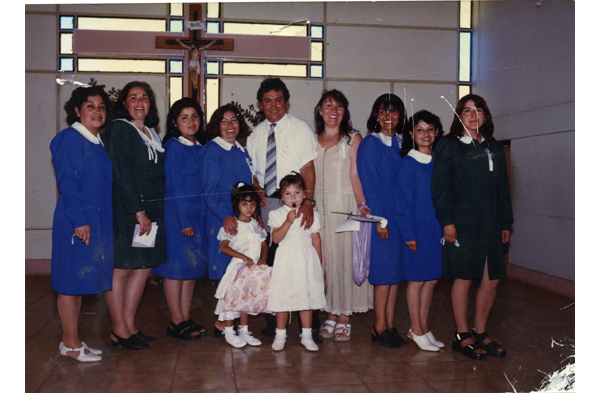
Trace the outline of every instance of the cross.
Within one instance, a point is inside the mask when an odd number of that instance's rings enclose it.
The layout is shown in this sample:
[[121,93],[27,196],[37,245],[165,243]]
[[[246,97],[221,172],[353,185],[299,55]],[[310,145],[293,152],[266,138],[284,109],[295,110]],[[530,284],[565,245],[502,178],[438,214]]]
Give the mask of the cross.
[[[198,94],[199,87],[203,85],[204,74],[201,68],[203,61],[203,56],[202,51],[209,48],[216,51],[234,51],[234,39],[219,39],[215,40],[203,39],[198,39],[198,30],[194,29],[190,31],[188,39],[184,40],[170,36],[156,36],[155,41],[155,47],[165,49],[176,49],[180,50],[184,48],[188,50],[188,62],[187,66],[188,74],[183,78],[188,80],[188,87],[192,92],[191,98],[202,104],[200,98],[203,94]],[[199,21],[199,15],[202,15],[202,4],[194,3],[189,4],[189,14],[192,16],[190,21]]]

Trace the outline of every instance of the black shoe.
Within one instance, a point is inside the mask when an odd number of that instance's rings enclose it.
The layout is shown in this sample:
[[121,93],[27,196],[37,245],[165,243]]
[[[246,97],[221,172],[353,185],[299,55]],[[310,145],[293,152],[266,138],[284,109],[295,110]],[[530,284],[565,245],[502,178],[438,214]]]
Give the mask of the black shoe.
[[311,330],[312,334],[312,338],[315,343],[319,345],[321,345],[323,342],[323,338],[320,334],[318,330],[312,329]]
[[396,327],[394,327],[388,330],[391,332],[393,339],[399,344],[398,346],[400,347],[409,345],[399,333]]
[[373,325],[371,334],[372,342],[379,342],[383,346],[389,348],[397,348],[401,345],[394,339],[393,335],[390,330],[386,330],[380,333],[379,334]]
[[145,343],[153,343],[157,341],[157,338],[152,336],[149,336],[144,334],[140,331],[139,331],[135,334],[132,335],[136,337],[140,340]]
[[482,343],[484,340],[490,337],[488,333],[486,332],[479,334],[473,328],[472,333],[473,337],[475,340],[478,347],[484,349],[489,356],[497,357],[501,358],[506,356],[506,352],[502,346],[502,344],[497,341],[492,341],[487,344]]
[[261,336],[270,337],[274,337],[276,333],[275,331],[276,327],[276,317],[273,315],[266,313],[265,316],[265,321],[267,325],[267,327],[261,331]]
[[126,339],[118,336],[113,331],[112,334],[118,341],[113,341],[111,338],[111,343],[113,347],[123,347],[127,349],[134,350],[143,350],[149,348],[148,344],[140,340],[137,336],[133,335]]
[[268,328],[264,328],[261,332],[261,336],[268,337],[273,337],[276,335],[275,328],[266,327]]
[[485,353],[478,353],[474,351],[480,348],[477,343],[469,344],[462,346],[462,341],[469,339],[474,339],[470,332],[465,332],[463,333],[455,333],[455,338],[452,343],[452,349],[453,351],[461,353],[462,355],[475,360],[481,360],[485,359],[486,355]]

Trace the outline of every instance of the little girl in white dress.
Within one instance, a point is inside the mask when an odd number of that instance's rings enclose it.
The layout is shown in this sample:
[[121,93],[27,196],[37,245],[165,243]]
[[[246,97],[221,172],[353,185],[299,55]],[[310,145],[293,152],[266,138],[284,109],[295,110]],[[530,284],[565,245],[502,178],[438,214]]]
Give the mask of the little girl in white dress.
[[[217,235],[222,253],[232,257],[227,269],[218,286],[215,296],[219,300],[215,312],[218,316],[219,321],[224,321],[224,335],[227,343],[239,349],[247,344],[254,346],[261,345],[261,341],[253,337],[248,328],[248,314],[255,315],[260,312],[265,312],[268,300],[271,267],[266,265],[267,250],[266,231],[260,227],[253,217],[260,202],[259,197],[252,186],[242,183],[237,183],[232,192],[232,201],[237,220],[237,235],[229,235],[222,227]],[[240,317],[240,323],[237,336],[234,330],[234,319]]]
[[280,183],[280,189],[281,197],[285,206],[270,212],[268,224],[272,229],[271,235],[272,241],[278,244],[273,266],[268,304],[268,310],[276,313],[277,326],[275,339],[272,345],[272,350],[279,351],[284,349],[286,338],[286,324],[290,311],[299,311],[302,326],[301,343],[308,351],[318,351],[318,347],[312,338],[312,310],[326,308],[324,289],[323,271],[321,265],[321,239],[319,233],[320,228],[318,212],[314,212],[314,222],[310,229],[306,230],[300,225],[302,219],[297,214],[297,209],[304,200],[304,194],[305,184],[300,174],[293,173],[284,177]]

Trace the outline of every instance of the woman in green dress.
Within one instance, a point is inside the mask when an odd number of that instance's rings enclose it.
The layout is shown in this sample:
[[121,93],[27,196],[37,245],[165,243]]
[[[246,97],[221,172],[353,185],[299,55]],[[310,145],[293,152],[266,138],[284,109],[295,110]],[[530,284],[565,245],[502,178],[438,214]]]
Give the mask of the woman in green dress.
[[[504,357],[506,353],[499,342],[491,340],[486,330],[487,321],[495,300],[498,284],[504,277],[503,244],[509,241],[513,219],[506,160],[503,146],[493,138],[494,126],[492,117],[484,98],[471,94],[460,99],[456,108],[457,117],[453,121],[449,134],[439,141],[436,148],[432,178],[432,197],[437,217],[443,226],[442,277],[454,278],[451,294],[452,304],[457,331],[452,346],[453,350],[473,359],[482,359],[486,356]],[[469,290],[473,280],[481,280],[475,299],[474,330],[469,332],[467,319]]]
[[[152,127],[160,123],[154,93],[148,83],[135,81],[127,84],[122,90],[115,104],[114,119],[107,128],[103,138],[109,156],[113,164],[113,204],[114,256],[113,289],[105,294],[113,325],[111,339],[113,346],[139,350],[148,348],[148,343],[156,341],[155,337],[144,335],[135,325],[135,315],[145,287],[146,281],[152,268],[158,266],[166,261],[166,241],[164,219],[164,151],[159,137]],[[154,245],[148,248],[132,246],[136,225],[139,225],[139,234],[140,238],[150,235],[153,230],[153,226],[157,227]]]

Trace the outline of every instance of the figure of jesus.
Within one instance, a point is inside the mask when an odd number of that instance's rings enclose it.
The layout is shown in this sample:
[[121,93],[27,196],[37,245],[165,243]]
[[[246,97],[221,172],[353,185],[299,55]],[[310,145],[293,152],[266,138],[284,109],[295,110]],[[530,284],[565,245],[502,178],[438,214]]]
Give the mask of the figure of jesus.
[[201,70],[200,62],[201,54],[200,52],[208,48],[217,41],[213,40],[207,45],[203,47],[198,47],[194,42],[190,45],[185,44],[178,38],[175,40],[182,46],[186,49],[191,51],[189,63],[188,67],[189,69],[189,73],[192,83],[192,99],[197,100],[198,86],[199,77]]

